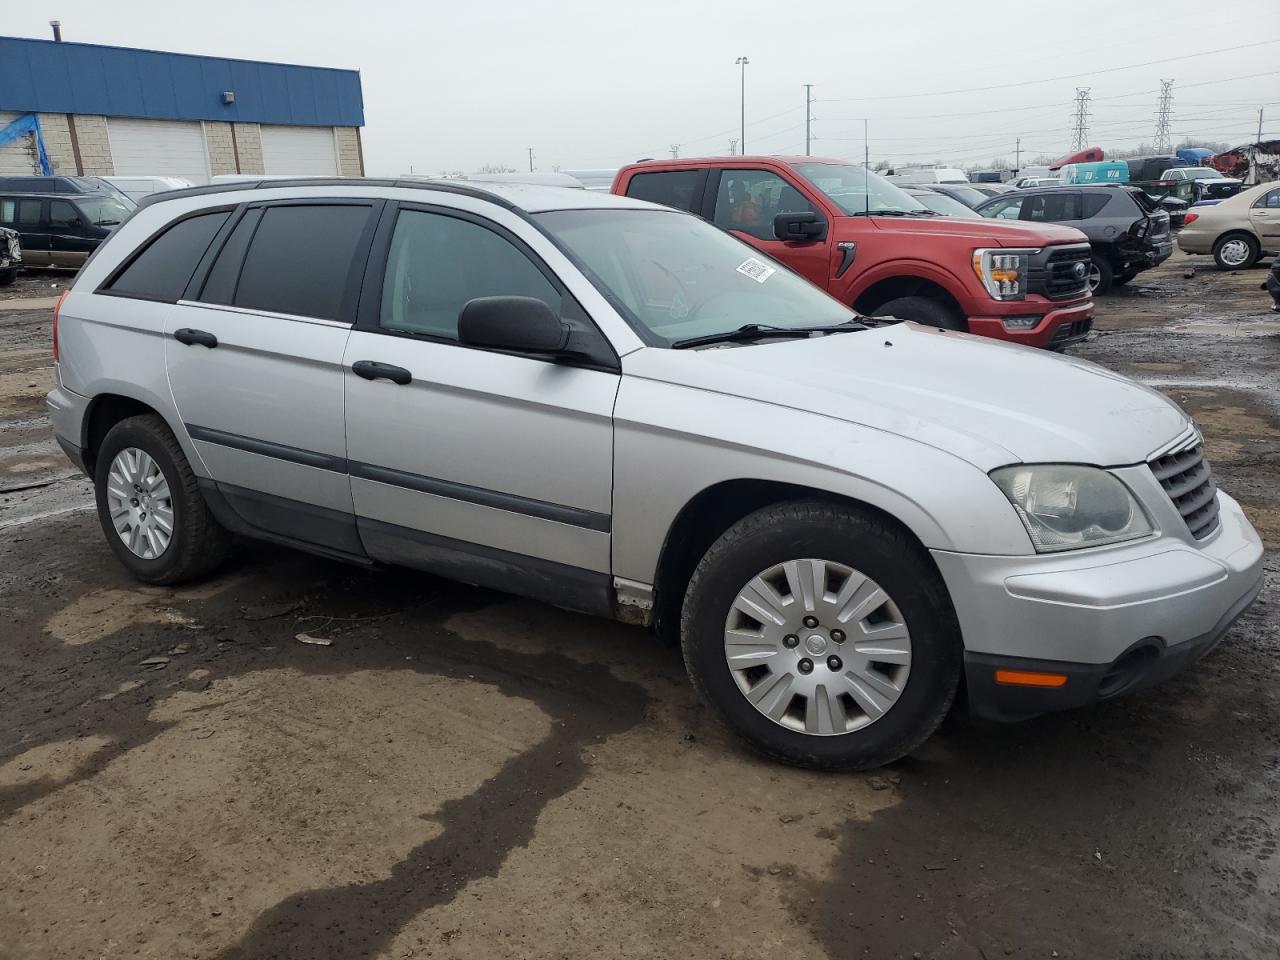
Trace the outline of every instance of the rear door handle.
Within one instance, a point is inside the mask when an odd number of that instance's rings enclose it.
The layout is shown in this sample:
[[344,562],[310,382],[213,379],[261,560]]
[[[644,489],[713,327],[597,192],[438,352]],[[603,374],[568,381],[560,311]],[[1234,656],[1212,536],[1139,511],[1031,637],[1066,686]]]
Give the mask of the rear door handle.
[[410,371],[402,367],[374,361],[362,360],[353,363],[351,368],[353,373],[367,380],[374,381],[380,379],[389,380],[400,385],[409,384],[412,380],[412,375]]
[[218,347],[218,339],[214,334],[201,330],[189,328],[180,328],[174,332],[174,338],[185,345],[201,345],[211,349]]

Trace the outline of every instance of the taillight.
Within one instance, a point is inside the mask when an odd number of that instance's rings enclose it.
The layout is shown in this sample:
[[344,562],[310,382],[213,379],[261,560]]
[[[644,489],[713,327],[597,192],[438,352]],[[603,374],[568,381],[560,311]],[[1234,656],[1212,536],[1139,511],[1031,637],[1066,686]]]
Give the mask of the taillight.
[[63,293],[59,298],[53,309],[52,316],[52,329],[53,359],[56,364],[60,359],[58,329],[59,314],[63,303],[70,291],[68,290]]
[[1197,213],[1191,212],[1187,213],[1184,219],[1184,225],[1190,224],[1198,220],[1200,215]]

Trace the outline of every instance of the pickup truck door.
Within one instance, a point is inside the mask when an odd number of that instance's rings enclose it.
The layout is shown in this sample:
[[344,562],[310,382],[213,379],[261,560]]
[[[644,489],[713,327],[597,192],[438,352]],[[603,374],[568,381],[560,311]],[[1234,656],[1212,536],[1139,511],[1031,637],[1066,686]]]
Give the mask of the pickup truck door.
[[[834,268],[830,220],[798,185],[773,170],[728,168],[711,171],[707,186],[705,216],[717,225],[779,261],[823,289],[829,288]],[[779,241],[774,234],[774,217],[779,213],[814,212],[827,223],[827,235],[821,240],[803,242]]]
[[621,376],[616,372],[462,345],[458,339],[458,316],[465,302],[482,296],[523,296],[541,299],[563,316],[582,310],[515,231],[484,217],[457,209],[405,203],[387,208],[375,238],[357,321],[344,354],[346,437],[352,496],[360,537],[372,557],[594,612],[610,613],[613,411]]

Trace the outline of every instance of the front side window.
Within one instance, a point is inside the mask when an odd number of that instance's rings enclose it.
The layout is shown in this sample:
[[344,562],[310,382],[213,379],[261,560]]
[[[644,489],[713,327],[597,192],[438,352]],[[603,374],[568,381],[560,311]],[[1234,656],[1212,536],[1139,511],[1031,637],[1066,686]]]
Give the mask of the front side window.
[[188,282],[218,231],[230,215],[228,210],[182,219],[154,240],[113,280],[108,289],[119,295],[174,303],[181,298]]
[[656,203],[695,213],[702,202],[699,189],[706,172],[695,169],[635,174],[629,182],[626,191],[628,197]]
[[673,212],[640,210],[595,209],[546,212],[534,218],[583,265],[592,282],[616,306],[646,343],[665,347],[678,340],[730,331],[748,323],[784,327],[839,324],[852,318],[850,308],[728,233],[696,217]]
[[882,177],[861,167],[848,164],[816,163],[798,163],[792,168],[827,197],[846,215],[895,215],[927,212],[927,208],[900,188]]
[[74,206],[70,202],[59,200],[50,201],[50,223],[53,228],[68,228],[79,221],[80,217]]
[[1019,218],[1024,198],[1020,197],[1013,197],[996,201],[983,207],[979,212],[985,217],[998,219],[1015,220]]
[[721,172],[714,214],[714,223],[722,228],[741,231],[759,239],[774,240],[773,218],[782,213],[815,212],[812,204],[793,186],[776,173],[762,170],[748,170],[726,169]]
[[297,316],[333,320],[342,319],[344,294],[371,207],[361,204],[291,204],[265,208],[250,241],[232,301],[235,306]]
[[383,284],[379,324],[385,329],[453,340],[458,340],[458,317],[464,305],[471,299],[495,296],[519,296],[541,299],[559,316],[562,296],[532,261],[510,241],[490,228],[457,217],[415,210],[400,211],[391,242]]

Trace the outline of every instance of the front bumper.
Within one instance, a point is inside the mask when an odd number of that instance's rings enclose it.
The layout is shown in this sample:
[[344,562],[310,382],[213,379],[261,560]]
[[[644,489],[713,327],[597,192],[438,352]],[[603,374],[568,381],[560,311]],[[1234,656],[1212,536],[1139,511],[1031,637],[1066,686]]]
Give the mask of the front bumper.
[[[1135,543],[1062,554],[1011,557],[932,552],[950,592],[962,630],[971,708],[980,715],[1008,720],[1085,704],[1154,683],[1184,668],[1212,647],[1257,595],[1262,585],[1263,543],[1234,499],[1219,491],[1220,528],[1202,543],[1162,535]],[[996,682],[997,669],[1066,675],[1061,685],[1029,687]]]
[[[1058,348],[1083,340],[1092,328],[1095,309],[1091,298],[1062,305],[1039,297],[1020,301],[1011,301],[1000,306],[1008,309],[1001,315],[969,315],[968,323],[970,333],[1033,346]],[[1006,322],[1007,318],[1037,316],[1039,321],[1030,327],[1010,329]]]

